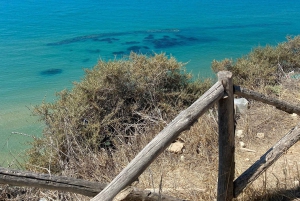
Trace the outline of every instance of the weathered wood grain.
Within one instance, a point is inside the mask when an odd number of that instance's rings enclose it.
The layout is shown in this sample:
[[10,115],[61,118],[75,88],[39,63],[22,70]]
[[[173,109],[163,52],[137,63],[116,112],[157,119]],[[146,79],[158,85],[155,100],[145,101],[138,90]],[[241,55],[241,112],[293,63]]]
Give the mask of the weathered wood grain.
[[218,74],[218,80],[222,83],[225,90],[225,96],[218,101],[218,114],[219,136],[219,165],[218,176],[217,201],[231,201],[233,198],[233,184],[235,167],[234,156],[235,147],[234,130],[234,100],[232,78],[232,73],[227,71],[220,71]]
[[255,100],[258,101],[274,106],[278,109],[286,112],[292,114],[290,113],[295,113],[299,115],[300,115],[300,107],[297,106],[289,103],[285,101],[277,100],[279,99],[269,97],[263,94],[243,88],[239,86],[235,86],[234,84],[234,93],[242,97]]
[[93,196],[100,192],[107,185],[95,182],[91,182],[83,180],[66,177],[62,177],[45,174],[36,174],[31,172],[16,170],[12,170],[0,167],[0,184],[7,184],[15,186],[23,186],[43,188],[48,189],[55,190],[59,190],[76,193],[88,196]]
[[[98,182],[93,182],[77,179],[66,177],[56,176],[44,174],[38,174],[30,172],[17,170],[12,170],[0,167],[0,184],[8,184],[14,186],[21,186],[42,188],[46,189],[63,191],[76,193],[91,197],[96,195],[105,188],[106,184],[102,184]],[[157,201],[160,196],[164,201],[184,201],[184,200],[165,195],[159,195],[158,193],[154,193],[148,190],[140,190],[136,188],[131,189],[133,190],[121,201],[132,201],[136,200],[153,201]]]
[[300,124],[299,124],[291,130],[280,140],[272,147],[257,161],[234,181],[234,197],[237,197],[247,185],[254,181],[257,178],[265,171],[283,154],[300,139]]
[[176,139],[182,131],[189,129],[198,118],[206,111],[217,101],[224,95],[224,90],[223,85],[219,82],[213,85],[213,86],[188,108],[180,113],[176,118],[155,137],[119,174],[115,178],[110,184],[95,197],[91,201],[110,201],[123,189],[137,179],[140,174],[150,165],[152,161]]

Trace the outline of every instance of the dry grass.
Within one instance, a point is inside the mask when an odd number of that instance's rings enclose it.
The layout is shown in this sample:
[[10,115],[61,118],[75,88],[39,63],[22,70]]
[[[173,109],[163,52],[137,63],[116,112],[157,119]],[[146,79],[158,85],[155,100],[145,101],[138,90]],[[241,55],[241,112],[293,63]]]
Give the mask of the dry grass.
[[[148,189],[158,192],[161,184],[163,193],[176,197],[188,200],[216,200],[216,194],[217,173],[218,161],[218,139],[216,117],[214,109],[202,116],[189,130],[182,133],[179,140],[184,141],[184,148],[181,153],[171,153],[165,150],[139,178],[139,182],[135,186],[141,189]],[[240,139],[236,137],[236,177],[240,174],[252,164],[286,133],[299,122],[299,118],[278,110],[273,107],[256,102],[251,102],[250,107],[246,114],[241,115],[237,122],[237,129],[244,129],[244,137]],[[126,143],[119,135],[118,148],[109,156],[104,149],[96,154],[90,153],[81,146],[82,152],[82,156],[78,155],[78,162],[73,164],[68,164],[68,168],[62,174],[74,177],[97,181],[105,183],[110,182],[134,157],[162,128],[156,128],[142,135],[134,135]],[[257,200],[261,201],[266,200],[295,200],[300,198],[300,190],[299,186],[300,176],[300,163],[299,159],[300,149],[300,144],[298,141],[292,148],[246,189],[236,200],[243,201]],[[26,193],[19,193],[18,196],[28,196],[24,200],[37,200],[37,197],[43,197],[49,200],[89,200],[89,198],[73,194],[65,193],[61,193],[54,191],[46,191],[34,189]],[[298,82],[286,82],[279,94],[279,98],[300,105],[298,89],[300,89]],[[239,149],[239,141],[243,141],[248,149],[254,150],[257,152],[246,152]],[[259,132],[265,133],[265,137],[261,140],[255,136]],[[1,193],[8,191],[7,186]],[[284,87],[289,85],[289,90]],[[19,200],[16,198],[10,200]],[[35,196],[31,196],[33,192]]]
[[[191,104],[210,87],[211,81],[192,80],[191,74],[184,71],[183,65],[173,57],[169,57],[164,54],[156,54],[150,57],[133,53],[127,58],[107,62],[101,61],[92,69],[87,71],[81,82],[75,83],[73,89],[69,91],[65,90],[58,94],[58,100],[53,103],[43,103],[35,108],[35,112],[46,125],[43,131],[43,137],[33,140],[31,147],[27,152],[28,156],[28,162],[34,165],[49,169],[53,172],[60,173],[69,167],[71,163],[77,163],[86,152],[100,153],[103,148],[110,156],[118,146],[129,143],[134,135],[149,135],[153,127],[160,128],[175,117],[179,112]],[[30,165],[28,169],[34,169]]]
[[[243,139],[236,139],[236,147],[239,147],[239,141],[243,141],[248,149],[254,150],[257,152],[244,152],[237,148],[236,155],[237,166],[236,169],[236,174],[239,175],[252,164],[291,129],[298,124],[300,119],[299,116],[295,116],[278,110],[274,107],[265,105],[261,103],[253,102],[250,109],[238,120],[237,129],[242,129],[245,133]],[[300,142],[298,142],[283,156],[276,162],[252,184],[251,184],[239,198],[239,200],[292,200],[300,197],[300,191],[299,186],[300,176],[299,172],[300,164],[299,160],[300,148]],[[284,80],[282,88],[277,98],[284,100],[299,106],[300,105],[299,96],[299,81],[295,80]],[[257,137],[257,133],[264,133],[265,137],[261,139]]]
[[[47,127],[44,132],[44,138],[36,139],[33,144],[30,159],[26,166],[30,170],[40,172],[47,172],[104,183],[110,182],[175,115],[179,111],[186,107],[207,88],[209,82],[204,83],[200,88],[198,83],[191,83],[189,74],[181,74],[181,64],[162,55],[149,59],[143,56],[133,55],[132,63],[125,61],[120,61],[108,63],[102,62],[92,71],[88,71],[87,76],[82,83],[77,83],[75,89],[70,92],[61,92],[59,102],[52,104],[44,104],[37,108],[46,122]],[[184,147],[180,153],[163,152],[139,178],[139,182],[133,185],[141,189],[148,189],[158,192],[160,188],[163,193],[176,197],[188,200],[215,200],[218,170],[218,136],[217,115],[214,108],[201,117],[189,130],[182,133],[179,140],[184,142]],[[293,104],[300,105],[299,81],[288,79],[276,71],[279,63],[287,72],[292,68],[299,68],[298,61],[294,60],[287,63],[285,55],[299,53],[300,36],[283,44],[276,48],[269,47],[256,49],[248,58],[239,59],[235,64],[230,61],[214,62],[215,68],[233,69],[239,76],[240,82],[268,94],[272,94]],[[273,107],[251,101],[249,110],[237,120],[237,130],[244,130],[244,138],[236,138],[236,177],[257,160],[277,141],[299,122],[300,118],[277,110]],[[300,164],[299,159],[300,143],[297,143],[280,159],[254,182],[246,188],[236,200],[241,201],[260,200],[293,200],[300,199],[299,186],[300,176]],[[20,188],[12,189],[3,185],[0,200],[38,200],[42,198],[49,200],[90,200],[86,197],[62,192]],[[247,148],[256,152],[246,152],[239,149],[239,141],[245,142]],[[257,68],[252,68],[253,74],[244,66],[252,63]],[[264,139],[256,138],[256,133],[264,133]],[[162,70],[157,78],[157,66],[162,66]],[[283,52],[280,58],[275,56],[278,52]],[[269,56],[272,62],[267,64]],[[146,70],[149,75],[144,77]],[[270,77],[266,82],[265,76]],[[130,116],[122,116],[125,114],[134,115]],[[258,80],[256,75],[261,75]],[[104,133],[109,134],[100,136]]]

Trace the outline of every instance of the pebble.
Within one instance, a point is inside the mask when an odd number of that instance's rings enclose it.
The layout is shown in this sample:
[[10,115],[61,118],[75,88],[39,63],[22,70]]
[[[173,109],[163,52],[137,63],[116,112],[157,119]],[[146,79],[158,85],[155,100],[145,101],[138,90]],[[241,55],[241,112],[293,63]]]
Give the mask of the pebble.
[[185,161],[185,157],[182,155],[181,155],[180,159],[183,163]]
[[245,148],[246,146],[244,142],[240,141],[240,143],[239,141],[240,147]]
[[264,133],[257,133],[257,135],[256,136],[261,139],[265,138],[264,137]]
[[236,132],[236,136],[239,138],[243,138],[244,137],[243,130],[237,130]]
[[291,114],[291,116],[293,119],[297,119],[297,115],[298,116],[296,113],[292,113],[294,114]]
[[184,147],[184,143],[180,141],[177,141],[173,143],[167,148],[167,151],[174,153],[182,153],[182,151]]

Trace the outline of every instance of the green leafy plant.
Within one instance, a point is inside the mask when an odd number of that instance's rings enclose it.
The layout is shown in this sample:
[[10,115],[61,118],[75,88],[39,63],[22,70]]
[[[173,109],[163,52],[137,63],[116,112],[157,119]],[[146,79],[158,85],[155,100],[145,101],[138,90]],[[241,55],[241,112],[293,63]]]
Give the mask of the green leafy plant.
[[86,74],[82,81],[74,83],[74,87],[71,91],[65,90],[58,93],[58,100],[53,103],[43,103],[35,108],[35,112],[46,125],[43,137],[34,141],[31,148],[28,152],[30,164],[43,167],[53,165],[52,170],[58,171],[63,168],[61,164],[66,164],[72,157],[76,160],[77,153],[81,151],[77,145],[79,144],[93,152],[104,149],[110,152],[116,148],[116,140],[126,141],[131,136],[144,133],[151,128],[163,126],[174,117],[182,110],[191,104],[204,92],[212,85],[210,81],[193,80],[191,74],[185,72],[183,68],[184,64],[177,62],[174,57],[168,57],[164,54],[156,54],[150,57],[133,53],[127,59],[108,61],[99,61],[97,65],[91,70],[85,70]]
[[219,61],[214,60],[212,63],[212,69],[216,72],[223,70],[228,70],[232,72],[234,76],[234,83],[249,87],[254,88],[261,86],[272,85],[270,86],[280,83],[282,78],[285,77],[285,74],[294,71],[299,71],[300,63],[300,35],[295,37],[287,37],[287,41],[279,44],[275,47],[267,45],[266,47],[257,47],[247,55],[234,61],[231,59],[226,59]]

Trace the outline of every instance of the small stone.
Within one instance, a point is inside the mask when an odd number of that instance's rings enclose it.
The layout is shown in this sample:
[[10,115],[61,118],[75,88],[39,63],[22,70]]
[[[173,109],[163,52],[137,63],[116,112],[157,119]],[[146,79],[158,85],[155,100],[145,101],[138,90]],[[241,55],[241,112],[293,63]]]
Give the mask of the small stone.
[[240,141],[239,143],[241,148],[245,148],[246,146],[244,142]]
[[297,188],[299,185],[299,180],[295,180],[294,183]]
[[167,151],[174,153],[182,153],[182,149],[184,148],[184,143],[179,141],[177,141],[173,143],[168,147]]
[[243,132],[243,130],[237,130],[236,132],[236,136],[239,138],[243,138],[244,137]]
[[182,154],[181,156],[180,159],[183,163],[185,159],[185,158]]
[[245,158],[245,161],[250,161],[250,159],[249,158]]
[[294,114],[291,114],[291,116],[293,119],[297,119],[298,115],[296,113],[292,113]]
[[257,133],[257,137],[261,139],[265,138],[264,137],[264,133]]

